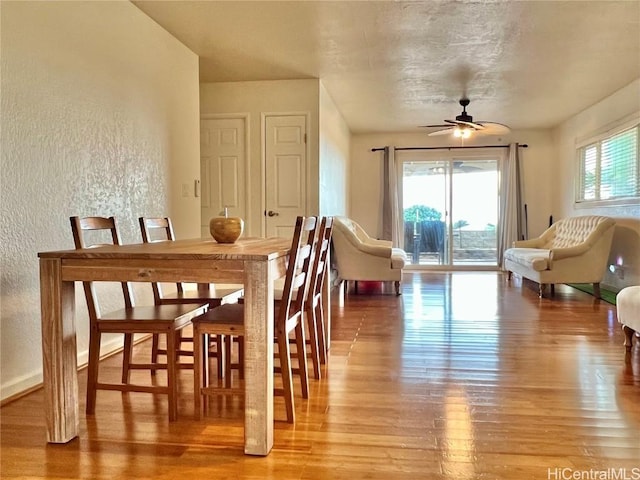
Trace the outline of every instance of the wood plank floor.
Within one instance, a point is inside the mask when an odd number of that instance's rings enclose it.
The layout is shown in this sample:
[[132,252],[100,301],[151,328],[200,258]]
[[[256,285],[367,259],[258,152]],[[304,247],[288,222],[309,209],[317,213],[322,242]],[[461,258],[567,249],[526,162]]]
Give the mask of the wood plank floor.
[[[640,478],[640,346],[626,354],[614,307],[567,286],[557,286],[554,299],[538,299],[536,287],[515,277],[510,284],[501,273],[408,273],[405,277],[400,298],[392,294],[391,286],[361,283],[358,294],[334,295],[332,345],[329,364],[321,381],[311,380],[311,399],[296,398],[297,424],[286,424],[283,401],[276,399],[275,448],[267,458],[243,456],[242,399],[222,398],[214,400],[210,414],[200,422],[193,419],[192,372],[181,371],[180,420],[169,424],[165,397],[99,391],[95,416],[81,415],[80,437],[66,445],[46,445],[40,390],[1,408],[0,476],[4,478],[169,479],[456,479]],[[103,361],[105,372],[117,376],[120,355]],[[137,355],[149,355],[148,344],[137,347]],[[80,372],[80,393],[84,396],[85,374]],[[584,476],[609,469],[611,476]]]

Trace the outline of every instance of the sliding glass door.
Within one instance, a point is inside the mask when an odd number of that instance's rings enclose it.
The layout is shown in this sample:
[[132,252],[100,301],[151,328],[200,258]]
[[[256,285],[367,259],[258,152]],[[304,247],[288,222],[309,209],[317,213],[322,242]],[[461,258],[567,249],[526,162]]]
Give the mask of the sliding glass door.
[[497,266],[498,189],[499,183],[498,167],[499,161],[497,155],[455,155],[451,152],[441,153],[434,157],[434,152],[403,152],[400,156],[402,171],[402,188],[401,197],[404,215],[404,248],[408,254],[411,265],[424,267],[453,268],[491,268]]

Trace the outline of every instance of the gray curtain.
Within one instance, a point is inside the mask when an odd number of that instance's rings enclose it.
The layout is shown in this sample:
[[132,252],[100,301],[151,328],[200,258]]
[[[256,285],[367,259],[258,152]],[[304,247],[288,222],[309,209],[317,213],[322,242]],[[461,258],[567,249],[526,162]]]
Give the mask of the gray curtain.
[[395,157],[395,148],[391,146],[384,147],[383,170],[383,189],[382,234],[383,239],[392,241],[393,246],[398,247],[401,241],[402,223],[403,221],[400,209],[401,202],[399,201],[398,178],[398,172]]
[[499,265],[503,266],[503,254],[506,249],[511,247],[513,242],[517,240],[526,238],[526,218],[524,212],[520,162],[519,145],[513,142],[509,147],[507,156],[501,160],[500,177],[500,209],[501,213],[500,220],[500,235],[498,239],[498,261]]

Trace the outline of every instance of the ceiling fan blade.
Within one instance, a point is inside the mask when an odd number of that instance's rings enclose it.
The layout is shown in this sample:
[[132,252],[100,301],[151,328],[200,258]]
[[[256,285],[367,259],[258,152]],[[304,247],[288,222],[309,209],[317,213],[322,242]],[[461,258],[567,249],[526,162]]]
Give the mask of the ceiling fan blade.
[[451,126],[446,124],[445,124],[442,124],[438,125],[420,125],[417,127],[422,128],[446,128]]
[[446,129],[435,131],[428,134],[428,136],[434,136],[441,135],[452,134],[454,129],[455,128],[446,128]]
[[462,125],[466,126],[475,130],[483,130],[484,128],[485,127],[481,124],[473,122],[461,121],[457,121],[457,123]]
[[488,135],[502,135],[507,134],[512,130],[508,126],[503,124],[492,122],[479,122],[484,126],[482,133]]

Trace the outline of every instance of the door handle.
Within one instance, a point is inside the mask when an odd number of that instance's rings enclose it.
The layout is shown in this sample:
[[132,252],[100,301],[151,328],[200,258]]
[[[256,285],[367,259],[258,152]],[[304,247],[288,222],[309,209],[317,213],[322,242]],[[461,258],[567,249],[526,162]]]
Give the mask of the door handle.
[[277,212],[275,212],[271,210],[270,209],[267,213],[268,216],[271,217],[277,216],[280,214]]

